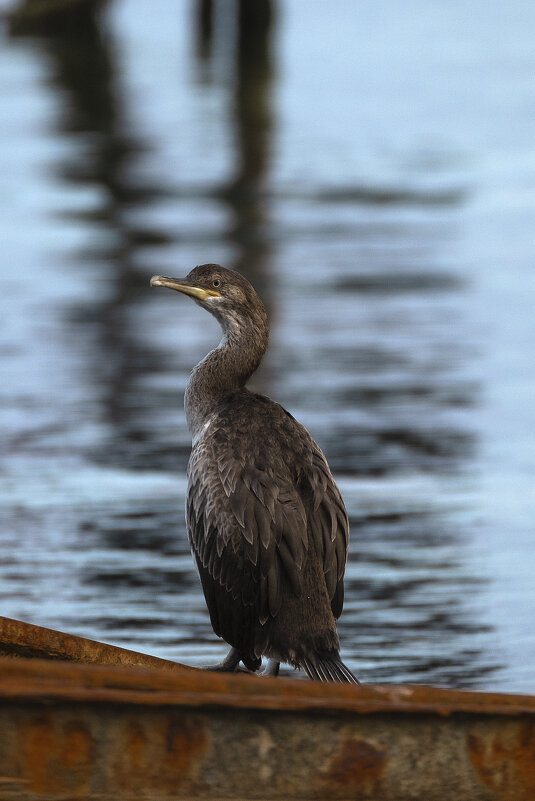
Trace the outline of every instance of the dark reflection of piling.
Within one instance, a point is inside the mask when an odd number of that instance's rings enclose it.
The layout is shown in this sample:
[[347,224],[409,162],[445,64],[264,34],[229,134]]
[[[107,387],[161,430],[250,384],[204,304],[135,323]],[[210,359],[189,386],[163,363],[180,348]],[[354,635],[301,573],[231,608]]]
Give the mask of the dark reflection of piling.
[[237,21],[236,85],[234,91],[234,124],[235,146],[237,163],[235,175],[225,194],[225,198],[234,215],[234,225],[231,232],[231,238],[238,246],[238,254],[235,265],[238,270],[248,275],[264,297],[268,289],[266,274],[270,253],[269,241],[266,235],[267,212],[264,187],[263,183],[269,163],[272,131],[271,86],[273,72],[271,46],[274,16],[272,0],[258,0],[252,3],[247,0],[238,0]]
[[213,0],[199,0],[196,12],[197,38],[197,55],[200,60],[207,60],[211,57],[212,50],[214,27],[214,4]]
[[[272,55],[272,43],[274,24],[274,12],[272,0],[257,0],[253,3],[243,0],[219,5],[212,0],[199,0],[196,7],[197,56],[204,75],[207,71],[207,62],[216,58],[216,53],[228,48],[229,31],[234,27],[235,50],[232,71],[224,76],[225,83],[229,88],[229,101],[232,111],[235,165],[230,181],[218,191],[217,195],[231,211],[232,223],[226,235],[235,248],[234,267],[245,274],[257,287],[264,297],[269,296],[268,265],[271,250],[266,231],[268,214],[265,187],[265,180],[269,166],[273,120],[271,96],[273,70]],[[212,76],[219,81],[218,70],[212,67]],[[216,26],[216,10],[219,22]]]
[[[13,36],[29,32],[39,37],[35,40],[49,57],[52,83],[62,100],[61,132],[79,136],[82,151],[74,158],[66,157],[58,169],[62,180],[101,190],[99,205],[89,211],[65,211],[65,215],[98,224],[89,251],[77,255],[82,263],[93,262],[106,269],[106,296],[89,291],[72,312],[73,323],[94,328],[96,348],[92,362],[83,366],[92,373],[91,384],[101,390],[101,412],[105,423],[111,426],[109,443],[94,454],[96,461],[133,467],[184,470],[187,459],[187,447],[177,454],[170,445],[151,440],[147,415],[140,414],[140,403],[131,403],[141,374],[161,369],[164,356],[139,337],[131,307],[147,293],[146,278],[134,266],[139,247],[167,245],[170,240],[159,230],[136,227],[130,213],[139,203],[147,207],[163,195],[161,188],[132,179],[132,167],[146,146],[125,121],[123,96],[114,60],[114,44],[101,9],[103,2],[67,2],[52,14],[23,24],[24,14],[19,14],[12,30]],[[214,55],[214,36],[228,34],[229,24],[236,27],[235,65],[227,79],[235,142],[233,175],[226,187],[214,187],[212,194],[232,211],[232,224],[226,236],[235,247],[235,266],[246,274],[266,297],[265,272],[269,253],[263,185],[269,161],[271,128],[271,44],[273,17],[271,0],[230,3],[218,8],[218,14],[236,14],[218,30],[214,24],[216,0],[199,0],[195,20],[199,59],[210,60]],[[28,0],[22,8],[43,7],[37,0]]]
[[[104,422],[110,435],[93,448],[91,455],[96,463],[123,469],[141,467],[159,469],[172,466],[178,472],[186,469],[187,449],[180,453],[172,441],[164,454],[145,429],[152,416],[145,414],[143,393],[139,389],[140,377],[150,371],[162,370],[161,353],[139,334],[134,307],[148,292],[146,276],[138,273],[134,261],[138,248],[168,243],[161,231],[133,226],[127,213],[139,204],[148,205],[160,196],[160,188],[133,181],[131,167],[145,146],[125,120],[123,98],[114,60],[114,43],[96,4],[81,3],[29,27],[13,25],[14,36],[30,31],[49,58],[51,83],[62,100],[61,132],[68,136],[78,136],[84,153],[65,158],[58,168],[62,180],[84,187],[98,188],[99,205],[87,212],[64,212],[65,216],[97,225],[89,250],[74,255],[73,266],[96,263],[96,278],[71,310],[69,323],[76,343],[76,332],[93,340],[94,348],[80,366],[80,383],[99,389],[99,406],[90,408],[97,422]],[[162,512],[151,510],[150,525],[145,510],[123,508],[110,520],[97,511],[81,523],[81,534],[88,548],[97,541],[99,548],[125,549],[137,547],[164,553],[176,542],[180,510]],[[80,579],[81,586],[94,584],[106,589],[112,581],[117,599],[129,585],[136,597],[144,586],[170,592],[173,586],[189,587],[187,577],[177,578],[177,572],[133,569],[127,558],[111,577],[104,560],[98,570],[85,570]],[[136,629],[144,626],[144,620],[136,620]]]
[[15,35],[60,36],[69,36],[85,30],[89,19],[93,19],[107,3],[109,0],[52,0],[20,0],[10,11],[7,17],[10,34]]
[[[129,313],[141,293],[146,291],[146,279],[135,270],[134,257],[139,246],[167,244],[167,238],[159,231],[135,227],[126,214],[138,204],[148,205],[160,195],[158,187],[133,182],[130,168],[145,147],[125,121],[121,90],[114,61],[114,44],[100,10],[101,3],[66,3],[66,8],[40,20],[39,27],[32,23],[28,32],[38,36],[36,41],[49,57],[52,83],[63,100],[60,130],[67,135],[78,135],[82,150],[74,159],[67,157],[57,168],[62,180],[99,190],[99,205],[89,211],[64,212],[65,216],[98,224],[98,231],[87,251],[75,255],[74,263],[96,263],[105,274],[106,293],[96,292],[89,285],[87,293],[72,310],[71,320],[74,327],[95,330],[93,357],[80,368],[91,374],[90,384],[100,389],[101,419],[110,426],[110,441],[100,450],[94,452],[95,461],[134,466],[136,452],[144,448],[145,432],[139,425],[131,400],[139,376],[148,366],[157,369],[159,354],[139,338],[134,315]],[[25,34],[29,28],[19,23],[13,26],[14,35]]]

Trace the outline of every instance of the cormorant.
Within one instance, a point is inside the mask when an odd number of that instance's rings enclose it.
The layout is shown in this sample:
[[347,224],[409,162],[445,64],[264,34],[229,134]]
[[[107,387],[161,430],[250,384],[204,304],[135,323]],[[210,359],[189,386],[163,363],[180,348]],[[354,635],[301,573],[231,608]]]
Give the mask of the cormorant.
[[264,655],[270,660],[265,674],[276,675],[282,662],[304,669],[312,680],[359,683],[340,658],[336,622],[343,607],[343,581],[350,531],[344,504],[322,451],[304,428],[282,406],[267,397],[251,392],[244,386],[261,361],[268,344],[269,326],[265,307],[250,282],[238,272],[207,263],[192,270],[184,280],[154,275],[150,286],[164,286],[188,295],[218,319],[223,331],[222,341],[193,369],[185,394],[185,411],[193,442],[188,469],[187,526],[214,632],[232,646],[227,658],[213,669],[234,671],[242,661],[249,670],[258,671]]

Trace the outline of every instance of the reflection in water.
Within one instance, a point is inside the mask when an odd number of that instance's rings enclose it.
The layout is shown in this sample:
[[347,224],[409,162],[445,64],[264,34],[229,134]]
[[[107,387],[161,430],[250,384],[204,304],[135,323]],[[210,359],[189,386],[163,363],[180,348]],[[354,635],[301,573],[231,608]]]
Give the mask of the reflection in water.
[[[459,215],[467,199],[465,178],[425,184],[420,173],[393,181],[350,178],[342,186],[311,163],[308,181],[276,178],[284,169],[274,162],[274,131],[287,125],[282,104],[273,104],[286,76],[275,72],[273,44],[283,25],[272,2],[198,0],[192,18],[195,46],[182,68],[161,91],[169,104],[179,81],[184,83],[180,112],[191,126],[176,128],[192,152],[215,116],[233,142],[221,171],[215,146],[203,151],[202,180],[188,173],[186,160],[161,174],[150,166],[156,147],[131,110],[137,96],[125,78],[124,51],[132,22],[126,2],[122,17],[96,16],[84,5],[67,31],[43,32],[30,46],[47,55],[48,90],[58,103],[56,139],[64,144],[53,181],[93,200],[83,209],[63,206],[61,224],[65,232],[85,226],[91,246],[77,249],[68,270],[83,277],[76,293],[58,301],[52,311],[56,359],[70,365],[57,411],[49,401],[46,422],[36,435],[35,421],[49,396],[37,388],[27,407],[7,394],[6,407],[18,423],[18,439],[6,458],[6,473],[12,480],[0,536],[3,613],[197,664],[217,660],[223,649],[213,636],[187,543],[182,513],[189,440],[180,406],[188,370],[218,336],[192,308],[149,293],[146,279],[175,262],[188,269],[190,257],[212,247],[233,255],[234,265],[253,281],[273,312],[273,348],[256,385],[282,402],[313,432],[340,481],[351,518],[352,544],[347,574],[346,607],[340,624],[344,661],[367,681],[415,681],[484,686],[503,658],[492,650],[492,629],[480,609],[489,579],[468,546],[478,535],[469,495],[479,444],[474,412],[481,404],[480,378],[474,368],[478,341],[466,306],[470,285],[456,250]],[[217,80],[217,59],[234,29],[234,63],[225,83]],[[348,152],[359,149],[352,133],[367,123],[357,107],[343,143]],[[286,145],[297,164],[308,133]],[[29,345],[19,357],[28,374],[36,368]],[[226,221],[220,231],[207,222],[211,213]],[[49,268],[58,286],[64,281],[63,267]],[[187,205],[190,223],[174,229]],[[38,283],[28,288],[40,303]]]
[[[79,266],[89,263],[95,267],[95,279],[105,282],[105,291],[87,292],[69,311],[69,323],[92,340],[90,358],[80,363],[80,380],[100,389],[99,408],[94,410],[110,434],[94,451],[93,457],[98,463],[161,468],[176,464],[176,448],[165,449],[163,442],[153,442],[151,433],[146,430],[148,396],[144,398],[139,385],[140,375],[160,368],[159,352],[148,340],[138,336],[136,305],[146,292],[146,278],[137,271],[135,261],[138,250],[149,245],[153,248],[168,244],[169,240],[164,231],[133,224],[130,211],[158,202],[162,193],[159,188],[135,179],[132,174],[136,159],[148,149],[135,134],[125,112],[119,77],[116,70],[114,41],[106,27],[106,20],[88,3],[68,10],[67,30],[53,28],[39,41],[51,59],[50,84],[63,97],[63,112],[59,127],[62,133],[81,145],[58,167],[59,177],[90,192],[96,188],[99,201],[88,211],[65,211],[65,216],[94,224],[92,245],[78,254]],[[180,466],[185,467],[186,455],[184,450]]]
[[212,49],[214,22],[214,5],[213,0],[199,0],[196,7],[197,19],[197,56],[202,61],[209,60],[212,53]]
[[432,515],[423,513],[373,515],[353,520],[353,530],[358,538],[358,551],[349,563],[347,573],[347,591],[349,599],[340,633],[351,639],[355,653],[370,649],[375,655],[374,680],[387,681],[394,669],[400,674],[400,681],[421,681],[452,686],[483,682],[496,666],[494,662],[486,662],[478,646],[478,638],[486,628],[474,618],[467,601],[476,597],[482,579],[471,573],[463,563],[458,535]]
[[[270,256],[270,239],[266,236],[267,220],[267,203],[264,183],[269,166],[272,129],[271,93],[272,71],[272,44],[274,13],[272,0],[260,0],[252,4],[246,0],[237,0],[235,11],[236,16],[234,81],[228,99],[232,112],[231,116],[235,166],[229,182],[220,189],[215,189],[213,196],[221,200],[228,206],[231,221],[228,233],[235,254],[233,267],[247,276],[259,290],[269,306],[269,281],[265,275]],[[198,3],[198,55],[202,63],[214,58],[216,48],[213,43],[215,7],[213,3],[202,0]],[[227,24],[220,26],[217,32],[221,38],[228,38],[231,21],[227,19]],[[226,10],[227,17],[233,9],[230,5]],[[215,67],[211,73],[216,79]]]

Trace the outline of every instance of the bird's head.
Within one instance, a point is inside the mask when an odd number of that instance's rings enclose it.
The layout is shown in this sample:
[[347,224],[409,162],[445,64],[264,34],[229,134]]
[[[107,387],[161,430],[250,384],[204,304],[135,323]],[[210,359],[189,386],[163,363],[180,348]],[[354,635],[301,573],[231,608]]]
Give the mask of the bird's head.
[[262,302],[250,282],[239,273],[216,264],[205,264],[194,268],[183,280],[162,276],[151,277],[150,285],[170,288],[192,297],[198,304],[213,314],[218,320],[225,331],[242,328],[248,321],[260,326],[267,321],[266,313]]

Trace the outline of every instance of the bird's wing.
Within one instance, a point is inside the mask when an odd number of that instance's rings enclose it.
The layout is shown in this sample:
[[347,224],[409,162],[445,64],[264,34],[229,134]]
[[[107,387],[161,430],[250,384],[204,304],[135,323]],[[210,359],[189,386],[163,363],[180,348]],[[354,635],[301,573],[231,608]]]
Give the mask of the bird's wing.
[[197,443],[190,458],[187,518],[190,541],[198,562],[206,598],[216,632],[217,627],[210,601],[216,602],[212,582],[222,587],[244,607],[255,607],[256,618],[262,623],[278,614],[281,604],[284,585],[289,585],[298,597],[302,590],[302,571],[309,548],[322,557],[327,590],[335,618],[341,614],[343,601],[343,579],[349,535],[348,522],[343,502],[323,454],[300,425],[298,439],[306,433],[306,446],[302,450],[298,472],[282,458],[275,462],[263,453],[262,442],[256,442],[253,448],[239,448],[221,430]]
[[299,480],[300,490],[306,504],[309,537],[314,546],[316,552],[322,555],[324,575],[334,617],[338,618],[342,612],[344,595],[343,582],[349,542],[349,522],[343,501],[323,453],[312,440],[312,447],[308,459],[304,460]]
[[206,440],[195,447],[190,460],[187,517],[189,536],[195,555],[212,580],[223,587],[245,607],[256,606],[256,617],[263,623],[278,613],[282,599],[282,582],[289,582],[297,596],[301,591],[301,573],[308,545],[308,535],[305,509],[301,497],[288,479],[249,453],[237,456],[231,444],[219,435],[217,442]]

